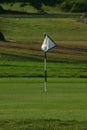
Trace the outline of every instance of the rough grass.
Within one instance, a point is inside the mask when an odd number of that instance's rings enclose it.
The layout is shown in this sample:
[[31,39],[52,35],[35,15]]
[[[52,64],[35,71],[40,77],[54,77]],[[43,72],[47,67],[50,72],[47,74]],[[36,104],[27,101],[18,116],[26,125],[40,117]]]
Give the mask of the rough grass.
[[[8,4],[2,4],[2,7],[7,10],[18,11],[23,12],[34,13],[38,13],[39,12],[40,13],[37,9],[30,5],[29,4],[24,7],[21,7],[19,3],[16,3],[12,6],[11,6]],[[61,12],[58,6],[54,6],[54,7],[42,5],[42,9],[47,13],[53,13],[57,14]]]
[[74,121],[76,120],[68,121],[54,120],[48,119],[50,120],[32,120],[18,121],[9,120],[7,121],[1,121],[0,125],[0,129],[3,130],[43,130],[41,129],[50,130],[83,130],[87,129],[87,123],[86,121],[82,122]]
[[[42,61],[43,59],[43,53],[41,51],[41,44],[43,43],[30,43],[32,44],[24,43],[24,44],[8,42],[0,42],[0,52],[1,54],[0,59],[4,60],[8,59],[6,60],[11,60],[15,61],[16,60],[25,61],[23,60],[27,61],[31,60],[32,61]],[[57,43],[57,47],[47,53],[48,62],[49,61],[66,61],[70,62],[73,61],[71,62],[79,61],[86,62],[87,60],[87,46],[86,41],[80,42],[82,41],[77,42],[73,41],[75,42],[66,42],[62,41],[62,42]]]
[[7,18],[5,19],[1,18],[1,22],[2,24],[1,29],[3,32],[7,41],[11,41],[9,42],[0,42],[0,51],[1,55],[0,59],[3,60],[7,60],[30,61],[40,61],[43,59],[43,55],[41,51],[41,45],[43,41],[43,33],[46,32],[54,39],[57,44],[57,47],[48,53],[47,56],[49,61],[64,61],[73,62],[77,61],[86,62],[87,60],[87,34],[87,25],[82,23],[77,22],[76,19],[64,18],[60,19],[62,18],[55,19],[57,18],[45,18],[47,19],[39,18],[24,18],[26,19],[20,18]]
[[2,24],[1,29],[3,32],[7,40],[16,41],[22,43],[31,43],[42,42],[43,40],[43,33],[45,32],[49,34],[55,41],[55,42],[64,41],[87,41],[87,25],[82,23],[77,22],[76,19],[66,18],[7,18],[5,19],[1,19]]
[[34,8],[35,7],[29,5],[24,7],[21,7],[19,3],[16,3],[12,6],[11,6],[8,4],[2,4],[2,7],[7,10],[18,11],[23,12],[36,13],[38,12],[38,10]]

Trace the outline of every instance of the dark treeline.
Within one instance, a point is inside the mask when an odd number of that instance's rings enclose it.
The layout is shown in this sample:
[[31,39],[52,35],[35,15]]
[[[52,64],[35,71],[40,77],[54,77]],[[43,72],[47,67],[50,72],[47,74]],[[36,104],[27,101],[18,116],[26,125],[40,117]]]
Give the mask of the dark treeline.
[[32,6],[38,10],[44,12],[44,11],[42,8],[43,3],[44,5],[53,6],[59,5],[57,6],[59,7],[61,11],[70,12],[87,12],[87,0],[0,0],[0,3],[6,3],[11,5],[9,6],[11,6],[16,3],[19,2],[20,2],[20,6],[23,7],[27,5],[31,5]]

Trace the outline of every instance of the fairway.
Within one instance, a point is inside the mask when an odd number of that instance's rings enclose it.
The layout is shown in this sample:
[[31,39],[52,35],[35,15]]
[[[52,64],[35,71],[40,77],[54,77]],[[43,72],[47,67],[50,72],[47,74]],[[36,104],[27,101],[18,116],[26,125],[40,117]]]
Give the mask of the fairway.
[[44,91],[43,80],[42,78],[36,78],[35,80],[31,78],[30,79],[26,78],[17,78],[13,79],[7,78],[3,78],[5,79],[0,79],[0,120],[5,120],[10,119],[14,120],[39,119],[50,119],[69,120],[75,120],[82,121],[87,120],[87,80],[85,79],[72,79],[74,78],[69,79],[59,78],[61,79],[53,78],[49,78],[48,81],[48,92],[45,93]]

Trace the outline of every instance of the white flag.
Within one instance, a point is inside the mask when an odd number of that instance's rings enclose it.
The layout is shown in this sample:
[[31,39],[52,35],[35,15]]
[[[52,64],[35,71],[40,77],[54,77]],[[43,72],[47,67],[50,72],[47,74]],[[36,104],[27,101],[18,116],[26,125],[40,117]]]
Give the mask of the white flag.
[[56,46],[55,42],[46,34],[45,34],[43,43],[41,47],[41,50],[44,52],[46,52]]

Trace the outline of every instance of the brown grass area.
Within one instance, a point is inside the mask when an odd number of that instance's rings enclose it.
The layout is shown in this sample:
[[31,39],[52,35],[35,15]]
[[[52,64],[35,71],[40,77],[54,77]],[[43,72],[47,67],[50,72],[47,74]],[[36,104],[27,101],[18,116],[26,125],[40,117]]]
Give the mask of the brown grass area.
[[[84,42],[78,41],[70,41],[64,42],[66,41],[60,41],[62,42],[57,42],[57,47],[49,51],[49,53],[47,53],[48,60],[49,59],[54,61],[63,60],[67,60],[72,61],[70,60],[77,61],[87,61],[87,41],[82,41]],[[41,57],[43,56],[43,52],[41,50],[41,44],[43,43],[23,43],[25,44],[21,43],[5,42],[1,42],[0,40],[0,52],[2,53],[21,55],[25,55],[27,56],[32,55],[34,57]]]

